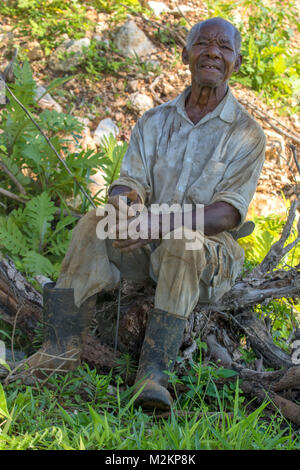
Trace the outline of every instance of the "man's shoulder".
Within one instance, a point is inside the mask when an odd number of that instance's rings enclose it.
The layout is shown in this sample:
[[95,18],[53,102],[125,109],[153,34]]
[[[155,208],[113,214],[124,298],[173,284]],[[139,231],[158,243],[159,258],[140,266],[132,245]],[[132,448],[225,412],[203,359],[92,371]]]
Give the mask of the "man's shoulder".
[[266,137],[262,127],[257,121],[239,101],[232,94],[235,104],[235,118],[233,124],[237,131],[239,130],[242,133],[247,133],[248,138],[252,138],[257,141],[257,139],[265,141]]

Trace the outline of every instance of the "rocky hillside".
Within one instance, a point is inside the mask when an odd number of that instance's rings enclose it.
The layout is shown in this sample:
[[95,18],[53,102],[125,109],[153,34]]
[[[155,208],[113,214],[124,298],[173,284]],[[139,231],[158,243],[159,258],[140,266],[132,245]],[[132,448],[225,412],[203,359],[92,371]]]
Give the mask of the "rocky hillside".
[[[84,125],[81,144],[87,148],[98,148],[103,136],[113,132],[120,140],[129,140],[131,130],[138,117],[150,108],[174,98],[189,84],[190,72],[181,62],[181,52],[187,30],[194,24],[208,16],[207,2],[195,0],[177,2],[173,0],[141,2],[146,9],[132,7],[134,2],[126,1],[126,8],[122,8],[119,2],[74,2],[79,8],[79,24],[75,23],[76,11],[68,10],[65,17],[63,7],[44,17],[38,8],[34,9],[35,0],[21,0],[12,3],[7,0],[3,4],[0,17],[0,70],[4,70],[12,56],[14,49],[18,48],[19,61],[27,57],[32,67],[40,96],[50,81],[58,77],[70,77],[68,81],[38,102],[42,108],[55,109],[78,117]],[[233,80],[231,87],[236,97],[263,126],[268,140],[267,159],[251,209],[258,214],[265,215],[271,212],[285,212],[286,207],[281,195],[282,190],[286,197],[293,197],[300,188],[294,156],[300,143],[300,128],[299,119],[295,113],[282,113],[280,101],[267,103],[263,95]],[[238,11],[233,14],[240,15],[247,21],[248,10]],[[65,26],[56,31],[51,22],[56,16],[57,24]],[[20,9],[10,9],[10,4],[23,6],[23,15],[19,15]],[[61,0],[56,0],[48,4],[66,4]],[[43,28],[49,21],[49,30]],[[66,23],[58,23],[63,18]],[[294,39],[293,46],[298,42]]]

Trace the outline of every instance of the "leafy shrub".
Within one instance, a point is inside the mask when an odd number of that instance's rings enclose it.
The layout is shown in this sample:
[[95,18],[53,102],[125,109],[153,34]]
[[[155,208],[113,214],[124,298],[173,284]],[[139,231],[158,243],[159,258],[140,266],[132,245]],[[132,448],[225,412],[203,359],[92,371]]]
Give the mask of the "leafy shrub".
[[[277,1],[273,6],[268,5],[262,0],[243,0],[238,3],[230,0],[226,1],[216,1],[206,0],[209,16],[221,16],[235,24],[242,34],[242,49],[243,61],[240,71],[233,79],[255,90],[263,93],[265,97],[284,102],[285,106],[289,106],[289,112],[295,112],[297,104],[296,98],[300,91],[299,62],[299,56],[293,50],[291,41],[294,35],[294,29],[298,28],[296,6],[294,1],[286,0]],[[248,17],[246,21],[241,20]]]
[[61,214],[59,219],[55,224],[55,228],[51,225],[55,218],[56,208],[48,193],[44,192],[39,195],[32,198],[25,207],[24,209],[19,208],[11,212],[7,218],[4,217],[0,218],[0,245],[15,261],[18,268],[32,276],[43,274],[55,278],[58,276],[60,265],[59,261],[66,252],[70,240],[71,230],[65,230],[66,227],[72,226],[76,219],[70,215],[68,217]]
[[[251,235],[243,239],[239,239],[239,244],[244,248],[247,261],[250,266],[255,266],[261,262],[268,252],[273,244],[279,239],[284,225],[287,218],[279,214],[271,214],[267,216],[257,216],[253,215],[252,218],[255,224],[255,229]],[[296,266],[300,258],[300,246],[298,243],[281,261],[278,267],[282,267],[286,265],[291,266]],[[286,245],[294,241],[297,236],[296,220],[290,235],[286,243]]]
[[46,55],[50,54],[52,48],[57,42],[57,37],[62,34],[66,33],[71,38],[77,39],[85,36],[86,30],[90,28],[92,23],[86,16],[86,9],[83,2],[76,0],[67,1],[61,0],[11,0],[8,2],[1,2],[0,7],[0,13],[6,16],[10,16],[17,19],[21,34],[29,35],[39,40],[41,44],[45,49]]
[[[8,198],[2,198],[0,209],[0,249],[11,256],[19,269],[30,275],[42,274],[56,278],[59,272],[61,262],[66,252],[76,218],[71,215],[70,208],[74,209],[74,205],[79,214],[88,211],[90,203],[80,190],[38,130],[20,107],[10,97],[10,102],[2,112],[0,127],[0,160],[12,173],[25,194],[18,192],[13,185],[11,178],[5,173],[1,173],[1,186],[9,190],[26,202],[25,208],[19,208],[20,203]],[[90,195],[89,184],[93,182],[93,176],[99,169],[104,172],[106,184],[93,198],[95,205],[104,203],[107,192],[107,186],[118,177],[121,162],[128,144],[118,142],[111,136],[104,145],[102,153],[91,150],[84,151],[80,146],[80,133],[82,126],[75,117],[54,111],[45,110],[38,114],[37,104],[35,100],[36,87],[29,64],[25,61],[23,66],[17,64],[15,68],[15,83],[11,85],[14,93],[35,116],[36,121],[48,136],[59,154],[63,156],[71,172]],[[50,84],[47,91],[65,81],[60,79]],[[70,150],[69,143],[75,144],[75,151]]]

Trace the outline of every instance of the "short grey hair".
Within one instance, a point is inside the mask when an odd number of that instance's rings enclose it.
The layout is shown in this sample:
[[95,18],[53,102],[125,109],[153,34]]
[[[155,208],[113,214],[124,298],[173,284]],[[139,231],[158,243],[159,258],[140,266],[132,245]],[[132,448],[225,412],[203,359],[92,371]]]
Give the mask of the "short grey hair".
[[[191,48],[193,46],[194,42],[198,36],[200,29],[204,22],[208,21],[210,20],[203,20],[193,26],[187,35],[186,40],[186,46],[185,46],[188,52]],[[233,24],[222,18],[216,17],[218,18],[210,18],[213,19],[220,19],[229,24],[233,27],[235,32],[235,37],[234,35],[236,53],[239,54],[241,49],[241,43],[242,41],[240,32]]]

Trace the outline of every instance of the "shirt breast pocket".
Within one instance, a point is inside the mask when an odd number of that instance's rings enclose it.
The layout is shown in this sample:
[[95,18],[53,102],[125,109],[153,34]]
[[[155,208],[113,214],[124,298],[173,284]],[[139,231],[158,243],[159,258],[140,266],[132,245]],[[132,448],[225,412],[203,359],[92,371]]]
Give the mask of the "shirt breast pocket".
[[189,190],[187,194],[188,198],[191,199],[194,204],[209,204],[215,192],[215,188],[222,179],[226,168],[226,164],[214,160],[210,160],[205,167],[199,178],[193,183]]

